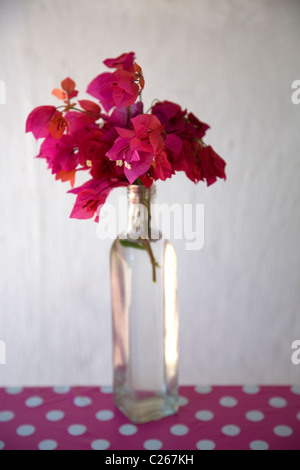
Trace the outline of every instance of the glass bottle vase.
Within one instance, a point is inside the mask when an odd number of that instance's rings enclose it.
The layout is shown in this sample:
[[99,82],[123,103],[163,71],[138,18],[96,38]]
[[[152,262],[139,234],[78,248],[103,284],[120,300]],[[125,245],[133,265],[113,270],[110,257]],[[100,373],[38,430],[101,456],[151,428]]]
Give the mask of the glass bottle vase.
[[116,405],[132,422],[141,423],[159,419],[176,413],[178,409],[178,321],[177,298],[177,263],[175,251],[169,241],[164,239],[159,231],[155,228],[152,206],[155,195],[155,185],[148,189],[144,186],[130,185],[127,190],[128,198],[128,224],[127,231],[115,240],[111,249],[111,283],[113,326],[113,366],[114,400]]

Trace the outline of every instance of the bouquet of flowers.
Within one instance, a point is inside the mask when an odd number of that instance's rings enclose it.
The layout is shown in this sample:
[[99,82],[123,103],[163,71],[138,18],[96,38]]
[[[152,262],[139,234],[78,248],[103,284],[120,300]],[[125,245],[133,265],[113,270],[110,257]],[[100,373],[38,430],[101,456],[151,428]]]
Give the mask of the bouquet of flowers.
[[[225,179],[225,162],[210,146],[204,143],[203,138],[209,126],[200,120],[192,113],[182,109],[178,104],[168,101],[155,101],[149,111],[145,112],[141,96],[145,83],[141,67],[135,61],[135,53],[129,52],[103,62],[111,71],[99,75],[87,86],[87,93],[98,100],[100,104],[90,100],[77,100],[78,91],[73,80],[68,77],[61,82],[61,89],[54,89],[51,93],[64,103],[59,106],[38,106],[29,115],[26,122],[26,132],[32,132],[36,139],[43,138],[38,157],[46,159],[48,167],[58,180],[70,182],[72,188],[69,192],[76,194],[76,200],[70,217],[82,219],[94,218],[99,221],[99,213],[111,190],[117,187],[132,185],[143,185],[148,188],[157,180],[165,180],[172,177],[178,171],[184,171],[189,179],[196,183],[205,180],[208,186],[220,178]],[[89,181],[78,187],[74,188],[77,171],[88,171]]]

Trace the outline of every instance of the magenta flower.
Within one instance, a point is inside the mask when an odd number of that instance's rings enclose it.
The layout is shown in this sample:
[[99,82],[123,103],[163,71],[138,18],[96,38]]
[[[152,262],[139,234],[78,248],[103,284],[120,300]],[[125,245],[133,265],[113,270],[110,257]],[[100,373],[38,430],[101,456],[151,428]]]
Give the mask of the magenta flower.
[[131,119],[141,114],[143,114],[143,102],[139,101],[128,107],[115,108],[109,117],[107,118],[110,123],[111,124],[115,127],[119,127],[128,128]]
[[46,159],[48,166],[51,170],[53,174],[57,174],[61,170],[68,172],[75,170],[79,162],[79,155],[75,152],[76,145],[74,139],[69,135],[65,135],[59,140],[54,139],[50,136],[45,139],[41,146],[39,155],[36,157]]
[[208,186],[212,184],[217,181],[217,177],[221,178],[226,180],[225,168],[226,164],[224,160],[217,154],[211,146],[207,146],[198,149],[197,156],[199,160],[199,165],[201,169],[202,173],[202,179],[206,180]]
[[103,64],[107,66],[109,68],[120,68],[128,71],[133,72],[134,68],[133,69],[135,54],[132,52],[128,53],[124,53],[119,56],[119,57],[111,59],[107,59],[103,61]]
[[88,85],[87,92],[99,100],[107,113],[112,107],[125,107],[134,104],[141,90],[144,86],[144,80],[141,72],[141,68],[134,61],[134,52],[126,53],[114,59],[108,59],[103,62],[108,68],[116,68],[115,72],[111,73],[104,73],[99,75]]
[[168,159],[167,154],[165,150],[163,150],[157,155],[156,155],[154,160],[151,166],[149,171],[149,175],[155,180],[161,179],[160,180],[164,181],[168,178],[172,178],[170,177],[175,173],[169,160]]
[[155,116],[148,114],[142,114],[130,119],[134,129],[115,128],[119,135],[111,149],[106,153],[107,157],[121,165],[124,165],[124,173],[131,185],[140,175],[142,175],[147,172],[152,164],[154,156],[159,154],[164,148],[163,140],[161,134],[164,128]]
[[32,111],[27,118],[26,123],[26,132],[32,132],[36,139],[44,137],[48,137],[50,134],[49,127],[51,122],[59,113],[54,106],[39,106]]
[[200,121],[191,113],[187,114],[186,110],[183,111],[179,105],[168,101],[156,103],[152,110],[152,114],[156,115],[160,121],[165,127],[166,132],[169,134],[175,134],[182,139],[192,140],[194,138],[202,139],[209,128],[208,125]]
[[68,123],[69,132],[75,139],[79,139],[81,135],[83,135],[89,130],[94,128],[98,129],[97,125],[92,126],[98,118],[94,115],[89,113],[85,114],[75,111],[69,111],[64,115]]
[[79,141],[79,147],[80,163],[84,166],[90,167],[91,176],[95,179],[118,177],[122,176],[124,179],[123,169],[107,158],[106,153],[111,147],[116,136],[116,132],[114,132],[112,141],[108,138],[111,132],[105,133],[98,129],[89,132]]
[[89,85],[86,92],[98,99],[103,106],[107,113],[113,106],[122,107],[129,106],[135,102],[139,94],[139,88],[138,84],[134,82],[134,75],[131,73],[124,70],[118,70],[113,73],[104,73],[95,78]]
[[77,194],[76,202],[70,215],[71,218],[84,219],[88,219],[96,215],[95,221],[98,222],[101,208],[105,202],[111,190],[120,186],[127,186],[128,182],[124,179],[112,178],[109,179],[103,178],[98,180],[92,179],[87,182],[80,187],[74,189],[69,191],[71,193]]
[[136,101],[144,87],[144,79],[141,67],[135,61],[135,53],[129,52],[103,61],[110,71],[98,75],[88,86],[87,92],[101,102],[102,108],[92,100],[77,100],[76,83],[69,77],[61,81],[61,88],[56,88],[51,92],[62,102],[57,108],[53,106],[39,106],[30,113],[26,121],[26,132],[32,132],[36,139],[44,138],[38,157],[45,159],[56,179],[70,182],[73,189],[77,172],[87,171],[91,179],[82,186],[71,191],[77,198],[71,216],[77,218],[90,218],[98,214],[109,193],[114,187],[132,184],[142,184],[148,188],[157,180],[165,181],[179,171],[184,171],[187,177],[194,182],[205,181],[209,187],[219,178],[226,179],[224,160],[209,146],[202,141],[209,126],[175,103],[168,101],[159,101],[153,106],[150,114],[144,114],[142,101]]

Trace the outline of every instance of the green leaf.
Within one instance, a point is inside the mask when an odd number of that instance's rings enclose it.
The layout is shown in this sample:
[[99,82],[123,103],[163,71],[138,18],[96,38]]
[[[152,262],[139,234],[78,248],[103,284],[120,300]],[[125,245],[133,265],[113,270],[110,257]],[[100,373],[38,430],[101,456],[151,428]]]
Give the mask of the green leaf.
[[119,240],[120,244],[125,247],[129,247],[138,249],[143,250],[147,249],[145,247],[145,246],[137,242],[125,240]]

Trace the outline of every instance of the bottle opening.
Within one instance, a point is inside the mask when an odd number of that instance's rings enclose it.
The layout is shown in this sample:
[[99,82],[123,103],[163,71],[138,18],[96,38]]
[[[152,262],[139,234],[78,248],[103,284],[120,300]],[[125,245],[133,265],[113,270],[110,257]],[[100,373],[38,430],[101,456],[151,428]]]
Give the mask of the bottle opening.
[[139,203],[146,203],[156,195],[156,187],[154,183],[150,188],[146,188],[145,186],[141,185],[129,185],[127,188],[127,194],[129,202],[134,203],[132,204]]

